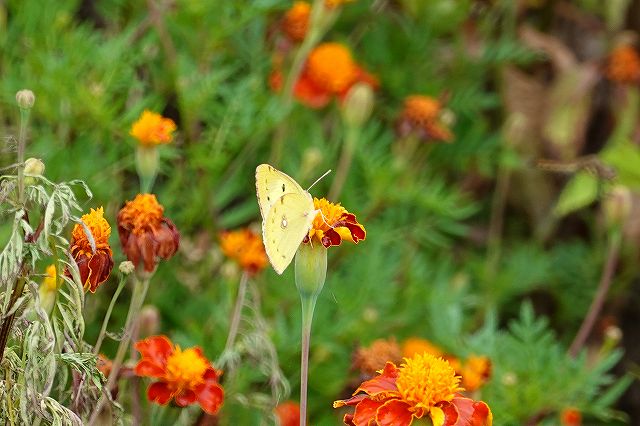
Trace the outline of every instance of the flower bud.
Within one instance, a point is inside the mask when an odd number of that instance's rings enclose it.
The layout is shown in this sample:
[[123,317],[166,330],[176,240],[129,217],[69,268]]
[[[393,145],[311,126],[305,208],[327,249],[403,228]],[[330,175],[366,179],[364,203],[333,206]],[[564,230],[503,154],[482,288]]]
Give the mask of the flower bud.
[[348,91],[341,108],[342,115],[345,122],[348,126],[361,127],[369,118],[373,109],[374,97],[373,88],[369,84],[363,83],[357,83]]
[[16,100],[18,104],[21,109],[29,109],[33,107],[35,100],[35,96],[32,91],[27,89],[23,89],[16,93]]
[[136,168],[141,181],[142,192],[150,192],[159,168],[159,154],[156,146],[154,145],[146,146],[148,145],[139,144],[136,153]]
[[38,176],[42,176],[45,170],[45,164],[40,159],[34,158],[28,158],[25,162],[24,173],[27,175]]
[[158,333],[160,322],[160,314],[158,310],[155,306],[147,305],[141,309],[139,318],[138,323],[139,337],[144,338]]
[[119,267],[119,271],[124,275],[128,275],[135,271],[135,267],[133,263],[133,262],[127,260],[120,263]]
[[327,268],[327,249],[321,244],[301,244],[295,256],[295,282],[301,297],[315,297],[320,293],[325,283]]
[[612,190],[605,199],[602,207],[606,225],[610,228],[623,226],[627,221],[631,213],[632,201],[632,195],[629,189],[625,186],[617,185]]

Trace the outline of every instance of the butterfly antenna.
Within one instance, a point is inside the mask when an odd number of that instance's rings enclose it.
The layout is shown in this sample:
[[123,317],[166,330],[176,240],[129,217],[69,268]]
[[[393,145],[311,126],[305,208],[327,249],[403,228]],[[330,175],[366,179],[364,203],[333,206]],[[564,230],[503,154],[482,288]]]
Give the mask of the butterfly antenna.
[[307,192],[316,184],[322,179],[330,173],[331,173],[332,170],[330,169],[327,171],[314,182],[307,190]]

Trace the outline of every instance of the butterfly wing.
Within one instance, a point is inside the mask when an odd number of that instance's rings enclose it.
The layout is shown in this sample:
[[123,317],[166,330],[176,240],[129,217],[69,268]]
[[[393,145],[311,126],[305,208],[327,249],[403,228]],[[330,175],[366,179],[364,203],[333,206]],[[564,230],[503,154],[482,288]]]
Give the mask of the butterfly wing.
[[281,196],[272,206],[263,222],[263,239],[267,255],[274,269],[278,274],[282,274],[292,260],[298,248],[309,231],[316,214],[312,198],[309,193],[304,191],[300,193],[287,193]]
[[280,197],[287,193],[308,194],[293,178],[282,172],[267,164],[260,164],[256,169],[256,191],[261,215],[264,220],[274,204],[278,201]]

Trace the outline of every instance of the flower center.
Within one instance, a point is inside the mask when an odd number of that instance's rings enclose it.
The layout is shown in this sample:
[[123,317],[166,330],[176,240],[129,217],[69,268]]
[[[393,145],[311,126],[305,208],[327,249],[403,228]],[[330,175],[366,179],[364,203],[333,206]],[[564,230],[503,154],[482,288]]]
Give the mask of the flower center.
[[405,362],[400,366],[400,370],[396,385],[403,399],[415,408],[421,408],[428,411],[441,401],[451,401],[455,393],[463,389],[459,388],[460,377],[455,375],[455,371],[446,360],[439,358],[427,353],[409,358],[405,358]]
[[354,82],[357,77],[357,68],[348,49],[338,43],[324,43],[316,48],[309,56],[307,64],[307,70],[312,81],[320,88],[328,92],[335,93],[339,93],[345,90]]
[[209,367],[207,362],[195,348],[190,348],[183,351],[177,346],[174,351],[167,360],[166,371],[166,380],[177,388],[184,389],[192,389],[204,382],[204,375]]
[[[90,213],[83,215],[81,219],[91,232],[97,249],[110,247],[108,241],[111,231],[111,227],[103,216],[103,208],[101,207],[97,209],[91,209]],[[76,245],[86,252],[92,252],[91,245],[86,234],[83,226],[76,224],[71,234]]]
[[119,222],[129,225],[133,234],[140,235],[148,231],[158,227],[163,216],[164,209],[158,202],[154,194],[138,194],[134,200],[127,203],[121,211],[120,215]]
[[329,230],[331,226],[335,225],[342,217],[347,210],[338,203],[335,204],[330,202],[324,198],[320,199],[314,198],[314,208],[322,211],[316,215],[312,224],[312,229],[325,231]]

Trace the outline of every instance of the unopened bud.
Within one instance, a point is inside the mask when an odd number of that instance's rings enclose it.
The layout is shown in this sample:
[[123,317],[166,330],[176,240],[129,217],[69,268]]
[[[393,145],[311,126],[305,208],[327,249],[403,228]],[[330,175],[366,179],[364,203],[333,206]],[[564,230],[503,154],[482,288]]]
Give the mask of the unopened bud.
[[348,125],[358,127],[362,126],[369,118],[373,109],[374,97],[373,89],[369,84],[363,83],[357,83],[349,90],[342,105],[342,113],[344,121]]
[[40,159],[34,158],[28,158],[25,162],[24,173],[28,175],[37,176],[42,176],[45,170],[45,164]]
[[147,305],[141,309],[139,318],[138,323],[139,337],[142,338],[157,334],[159,329],[160,323],[160,314],[157,308],[153,306]]
[[626,186],[616,185],[605,199],[602,206],[606,223],[608,227],[619,227],[624,225],[627,221],[630,215],[633,200],[631,192]]
[[21,109],[29,109],[33,107],[35,100],[35,95],[31,90],[25,89],[17,92],[16,96],[16,100],[18,104]]
[[131,274],[135,269],[133,262],[129,261],[122,261],[119,266],[119,270],[122,274],[127,275]]
[[301,168],[301,175],[305,177],[311,176],[318,173],[318,168],[321,164],[323,160],[323,154],[321,150],[314,147],[310,147],[305,150],[303,154]]

